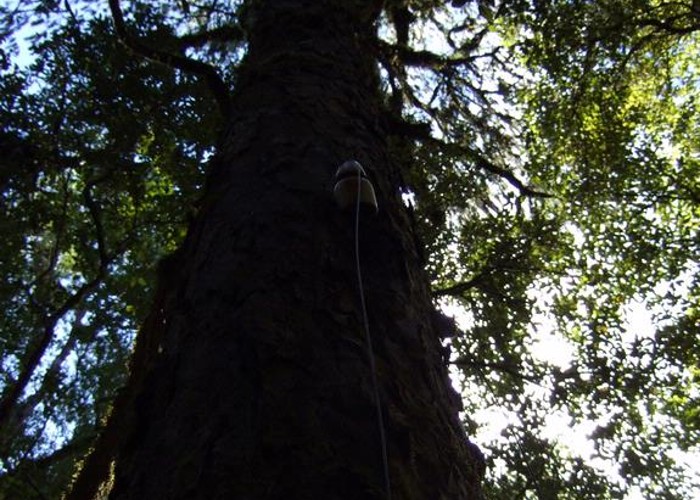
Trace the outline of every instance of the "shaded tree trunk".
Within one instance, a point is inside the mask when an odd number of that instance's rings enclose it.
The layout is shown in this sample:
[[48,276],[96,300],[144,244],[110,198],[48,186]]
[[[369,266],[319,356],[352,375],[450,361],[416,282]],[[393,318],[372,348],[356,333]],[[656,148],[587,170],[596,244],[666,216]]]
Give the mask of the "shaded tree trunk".
[[375,185],[380,206],[378,216],[362,218],[360,231],[363,277],[388,443],[390,475],[395,499],[479,499],[478,474],[457,417],[458,403],[447,377],[439,336],[431,325],[432,308],[427,279],[422,269],[389,160],[376,69],[370,53],[378,6],[366,1],[270,0],[254,2],[249,14],[249,52],[236,84],[230,121],[219,155],[212,166],[201,209],[166,283],[168,300],[160,303],[153,351],[155,358],[135,400],[134,420],[118,455],[112,498],[151,498],[340,499],[385,498],[381,448],[354,263],[354,214],[337,211],[332,198],[333,174],[341,162],[353,158],[363,163]]

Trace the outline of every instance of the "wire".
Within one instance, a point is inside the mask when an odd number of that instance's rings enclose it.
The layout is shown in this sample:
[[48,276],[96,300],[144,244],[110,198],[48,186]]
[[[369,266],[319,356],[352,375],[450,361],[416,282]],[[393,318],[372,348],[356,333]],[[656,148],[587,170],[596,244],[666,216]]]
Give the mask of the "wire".
[[355,260],[361,307],[369,360],[375,401],[377,412],[378,428],[380,436],[381,448],[386,496],[387,500],[391,500],[392,496],[391,489],[385,428],[378,385],[375,361],[370,332],[369,323],[364,293],[360,261],[359,242],[359,229],[362,177],[358,171],[357,180],[357,189],[355,219]]

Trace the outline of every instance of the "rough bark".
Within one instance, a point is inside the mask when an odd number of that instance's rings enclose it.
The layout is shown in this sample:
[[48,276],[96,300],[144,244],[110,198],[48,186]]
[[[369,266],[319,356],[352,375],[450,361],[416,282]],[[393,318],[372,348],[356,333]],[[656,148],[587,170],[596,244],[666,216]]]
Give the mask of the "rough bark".
[[427,281],[416,252],[410,226],[396,188],[388,155],[375,65],[369,54],[377,7],[366,1],[273,0],[253,2],[247,25],[250,38],[249,53],[236,85],[228,131],[212,168],[200,212],[179,254],[182,264],[163,319],[164,334],[153,366],[134,400],[134,421],[117,458],[115,482],[110,498],[153,498],[338,499],[385,498],[380,444],[353,257],[353,215],[336,210],[331,194],[335,169],[346,159],[357,159],[364,165],[378,193],[379,215],[361,220],[360,246],[367,303],[387,435],[391,482],[395,499],[479,499],[478,472],[457,418],[458,404],[448,379],[438,334],[430,324],[432,308]]

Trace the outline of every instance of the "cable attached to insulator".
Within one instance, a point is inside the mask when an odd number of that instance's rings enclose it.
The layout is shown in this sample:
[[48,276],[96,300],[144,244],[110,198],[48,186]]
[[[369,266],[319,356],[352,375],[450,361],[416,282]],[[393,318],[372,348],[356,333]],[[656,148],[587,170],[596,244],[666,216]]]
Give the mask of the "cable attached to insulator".
[[356,270],[362,316],[371,374],[371,379],[377,413],[377,420],[380,439],[386,497],[388,500],[392,498],[387,445],[385,428],[378,383],[376,366],[364,293],[360,260],[359,241],[359,226],[361,206],[367,207],[375,215],[379,209],[373,187],[361,165],[357,161],[351,160],[342,164],[336,173],[336,183],[334,189],[334,194],[338,206],[342,209],[350,209],[354,206],[355,212],[354,241]]

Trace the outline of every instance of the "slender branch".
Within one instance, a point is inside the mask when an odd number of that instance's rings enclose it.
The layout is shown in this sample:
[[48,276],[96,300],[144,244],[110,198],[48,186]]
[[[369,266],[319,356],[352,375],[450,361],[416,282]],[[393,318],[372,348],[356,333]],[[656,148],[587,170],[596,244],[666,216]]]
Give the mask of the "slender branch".
[[205,81],[217,102],[222,115],[226,115],[229,108],[229,90],[221,77],[213,66],[179,54],[175,54],[156,49],[145,44],[129,34],[120,5],[119,0],[108,0],[118,38],[126,47],[136,54],[155,62],[190,73],[201,76]]
[[387,71],[389,84],[391,88],[391,93],[389,99],[389,111],[396,117],[400,117],[403,109],[403,94],[401,86],[396,82],[400,80],[395,67],[384,55],[380,54],[378,60],[382,67]]
[[29,485],[42,500],[49,500],[49,498],[41,488],[36,483],[30,474],[23,474],[24,477]]
[[80,22],[79,21],[75,14],[74,10],[73,10],[69,0],[65,0],[64,2],[64,6],[66,10],[69,14],[73,21],[76,25]]
[[57,450],[46,456],[38,457],[27,457],[15,468],[10,470],[9,475],[18,470],[28,466],[46,470],[56,463],[82,452],[95,438],[100,431],[97,427],[95,430],[83,434],[79,437],[73,439]]
[[105,244],[104,232],[99,210],[92,196],[91,190],[96,181],[92,181],[87,183],[83,191],[83,196],[94,225],[100,261],[100,267],[105,267],[109,260]]
[[654,39],[654,31],[643,36],[634,42],[631,46],[628,52],[624,57],[619,65],[619,70],[624,71],[632,58],[632,57]]
[[50,385],[53,380],[57,380],[60,374],[60,370],[67,357],[72,353],[78,339],[80,324],[85,315],[85,311],[75,310],[77,311],[74,315],[73,325],[68,338],[56,357],[52,360],[43,377],[43,381],[39,389],[22,404],[33,408],[49,390]]

